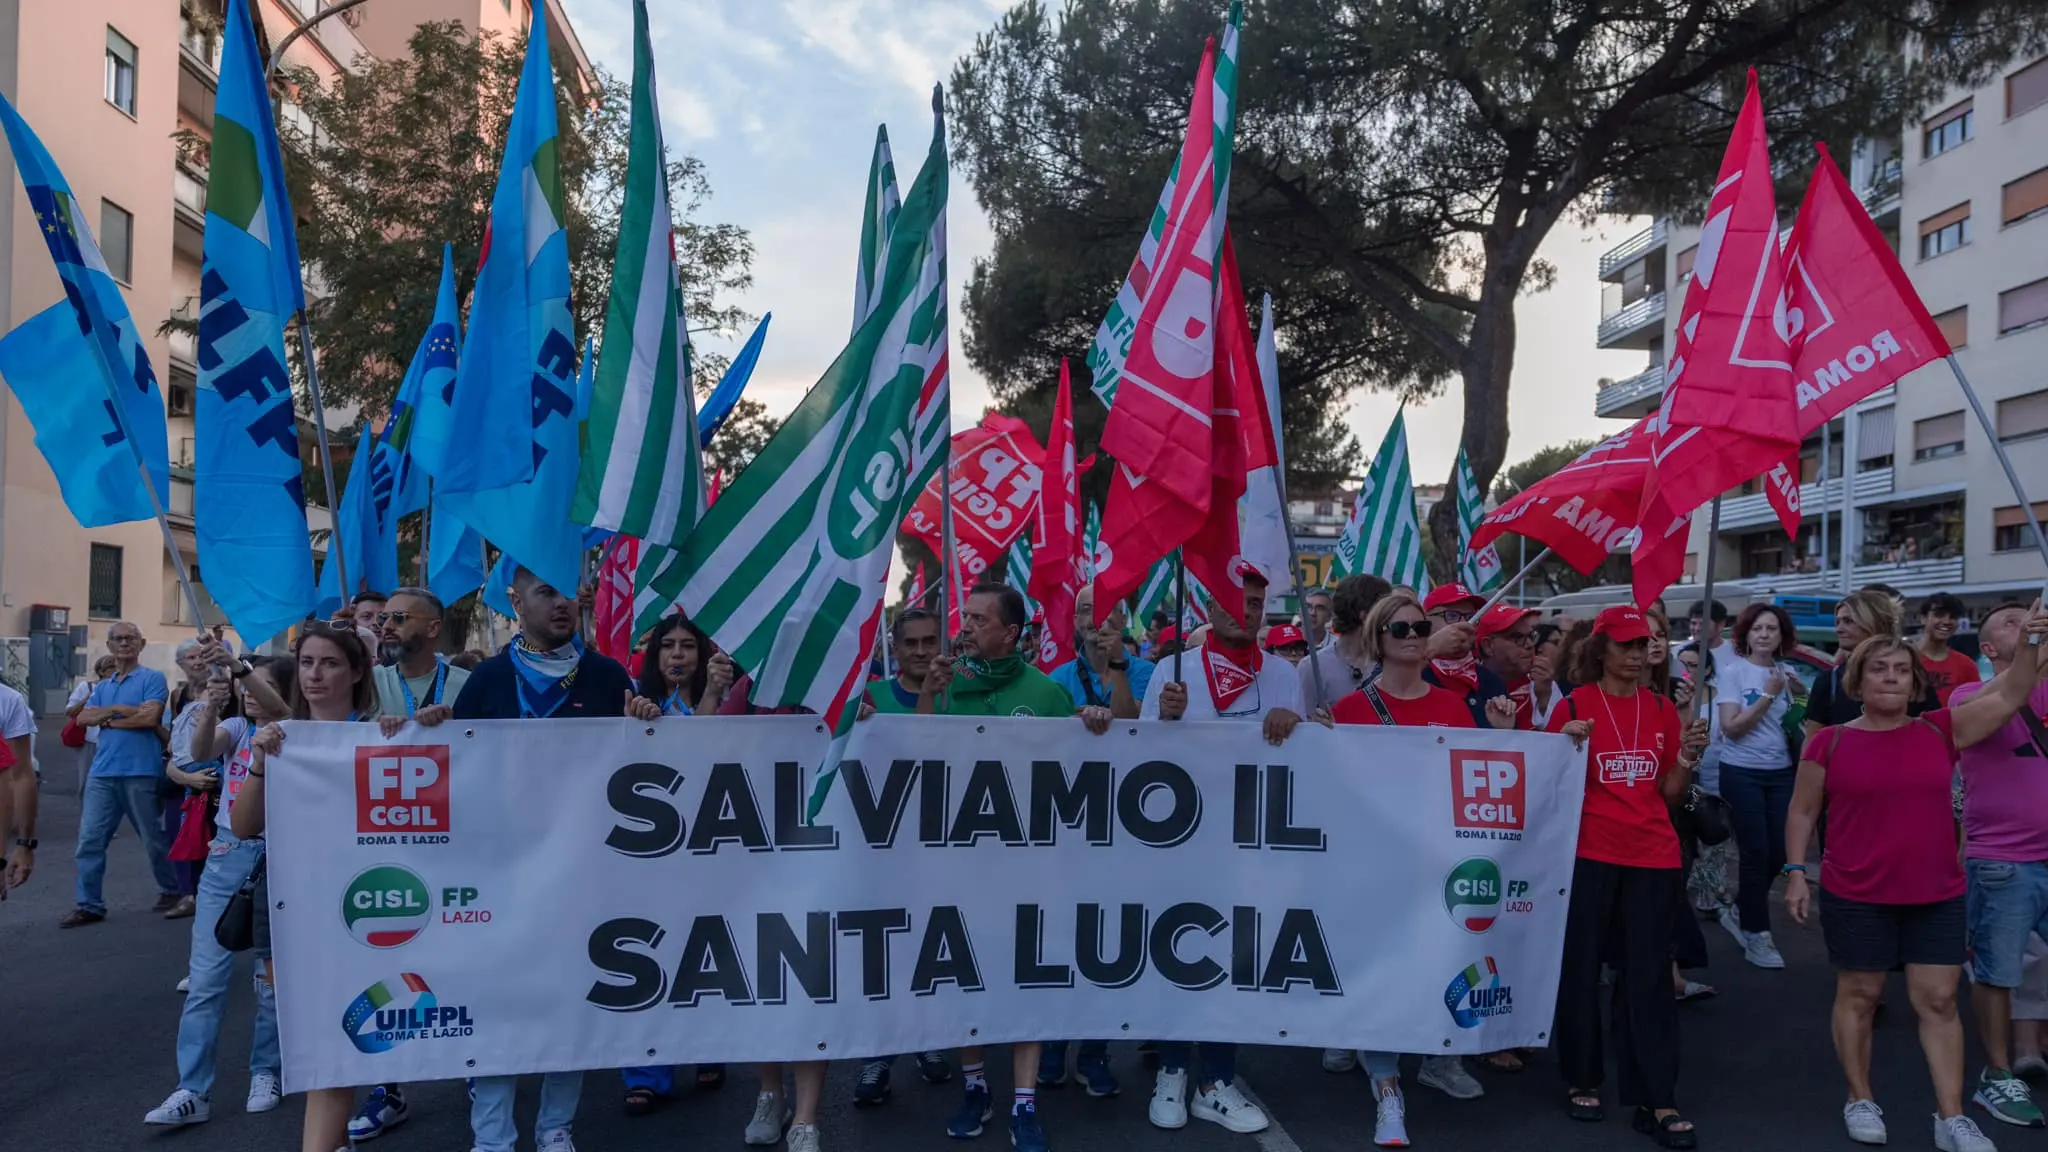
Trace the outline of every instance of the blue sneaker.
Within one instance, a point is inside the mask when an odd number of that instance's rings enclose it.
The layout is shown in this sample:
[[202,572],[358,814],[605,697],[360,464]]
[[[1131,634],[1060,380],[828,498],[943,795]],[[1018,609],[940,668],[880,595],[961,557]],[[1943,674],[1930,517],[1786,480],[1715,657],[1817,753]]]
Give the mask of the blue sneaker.
[[1038,1087],[1059,1088],[1064,1086],[1068,1079],[1066,1064],[1066,1044],[1049,1042],[1042,1045],[1041,1054],[1035,1079]]
[[891,1092],[890,1081],[892,1060],[888,1058],[876,1058],[863,1062],[860,1068],[853,1094],[854,1104],[858,1107],[876,1106],[886,1102]]
[[375,1086],[358,1110],[349,1120],[347,1130],[351,1143],[372,1140],[409,1119],[409,1110],[401,1091],[395,1086]]
[[947,1124],[947,1134],[954,1139],[971,1139],[982,1135],[986,1125],[993,1117],[992,1101],[989,1089],[984,1085],[971,1084],[967,1087],[962,1107]]
[[1076,1074],[1090,1097],[1099,1098],[1115,1097],[1120,1094],[1120,1083],[1110,1071],[1107,1055],[1099,1057],[1085,1057],[1076,1061]]
[[1017,1152],[1049,1152],[1049,1145],[1034,1104],[1027,1104],[1015,1111],[1010,1122],[1010,1132],[1013,1149]]
[[952,1078],[953,1072],[944,1052],[939,1050],[916,1053],[915,1059],[920,1076],[929,1084],[942,1084],[948,1082]]

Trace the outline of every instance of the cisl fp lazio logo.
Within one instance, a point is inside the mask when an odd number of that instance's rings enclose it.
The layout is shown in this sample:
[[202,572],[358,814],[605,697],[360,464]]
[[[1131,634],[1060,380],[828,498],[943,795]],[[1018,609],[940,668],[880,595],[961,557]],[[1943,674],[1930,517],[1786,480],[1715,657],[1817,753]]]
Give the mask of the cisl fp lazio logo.
[[354,939],[367,946],[382,949],[399,947],[415,938],[431,921],[433,909],[431,895],[423,879],[410,869],[394,864],[383,864],[364,870],[350,881],[344,893],[342,911],[344,921]]
[[1492,926],[1500,912],[1503,882],[1499,868],[1491,859],[1477,857],[1460,862],[1449,872],[1444,885],[1444,901],[1451,918],[1464,930],[1474,933],[1484,932]]

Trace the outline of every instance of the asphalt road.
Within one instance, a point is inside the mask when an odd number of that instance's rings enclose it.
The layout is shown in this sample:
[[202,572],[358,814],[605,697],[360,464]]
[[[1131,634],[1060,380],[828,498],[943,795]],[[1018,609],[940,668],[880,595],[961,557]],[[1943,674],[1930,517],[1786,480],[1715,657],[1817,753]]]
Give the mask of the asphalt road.
[[[300,1107],[295,1099],[267,1116],[242,1113],[252,1002],[240,984],[223,1029],[220,1076],[210,1123],[181,1130],[145,1129],[141,1117],[176,1086],[174,1043],[192,921],[166,922],[148,911],[155,894],[137,841],[125,830],[111,850],[106,892],[111,915],[103,924],[65,931],[55,925],[72,903],[78,762],[46,725],[39,871],[0,910],[0,1149],[219,1152],[297,1148]],[[1843,1093],[1826,1026],[1832,983],[1817,930],[1793,927],[1780,909],[1778,938],[1789,969],[1769,974],[1746,966],[1725,933],[1707,928],[1719,999],[1684,1006],[1680,1099],[1699,1126],[1703,1147],[1758,1152],[1851,1148],[1838,1119]],[[1371,1148],[1373,1112],[1365,1076],[1325,1074],[1315,1050],[1247,1048],[1241,1058],[1242,1079],[1269,1109],[1275,1124],[1258,1136],[1239,1136],[1196,1120],[1180,1132],[1159,1132],[1145,1120],[1151,1082],[1133,1045],[1117,1044],[1111,1058],[1126,1091],[1117,1099],[1091,1100],[1074,1087],[1042,1092],[1041,1115],[1060,1152],[1124,1152],[1170,1148],[1194,1152],[1287,1152]],[[1595,1151],[1654,1148],[1615,1108],[1604,1125],[1575,1124],[1565,1117],[1555,1063],[1541,1054],[1521,1075],[1477,1072],[1488,1092],[1481,1101],[1453,1101],[1409,1079],[1410,1131],[1417,1147],[1448,1152],[1534,1149]],[[739,1148],[754,1092],[753,1076],[737,1068],[720,1092],[689,1091],[649,1117],[625,1117],[615,1074],[590,1072],[574,1136],[585,1151]],[[857,1111],[851,1104],[853,1066],[835,1064],[820,1122],[827,1151],[960,1149],[943,1132],[960,1087],[923,1085],[907,1060],[897,1068],[895,1099],[882,1108]],[[1898,1147],[1927,1148],[1933,1101],[1901,982],[1894,981],[1875,1041],[1876,1086]],[[372,1145],[380,1152],[446,1152],[468,1148],[467,1106],[460,1082],[415,1086],[411,1122]],[[2048,1134],[1983,1123],[2002,1148],[2048,1150]],[[536,1087],[522,1088],[521,1129],[530,1124]],[[1007,1059],[998,1053],[993,1087],[1006,1099]],[[1003,1148],[1004,1131],[994,1126],[976,1145]]]

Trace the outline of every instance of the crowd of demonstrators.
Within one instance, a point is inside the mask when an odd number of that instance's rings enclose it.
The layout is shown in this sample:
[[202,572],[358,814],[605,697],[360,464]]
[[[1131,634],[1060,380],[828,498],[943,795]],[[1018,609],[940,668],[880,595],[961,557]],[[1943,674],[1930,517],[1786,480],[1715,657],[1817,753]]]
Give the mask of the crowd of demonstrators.
[[[1886,1128],[1869,1079],[1872,1022],[1888,971],[1902,964],[1935,1091],[1934,1141],[1941,1152],[1990,1152],[1994,1145],[1963,1112],[1966,1058],[1955,996],[1971,943],[1968,877],[1959,856],[1951,785],[1962,752],[1988,740],[2009,739],[2008,725],[2028,706],[2040,679],[2041,648],[2018,645],[2018,636],[2048,637],[2048,617],[2037,604],[2007,642],[2018,649],[1995,679],[1957,705],[1914,714],[1912,704],[1928,692],[1927,672],[1914,650],[1894,634],[1878,634],[1860,641],[1842,669],[1840,687],[1861,703],[1858,717],[1822,728],[1805,742],[1787,834],[1788,911],[1803,922],[1815,911],[1814,894],[1806,879],[1806,849],[1824,805],[1829,823],[1821,863],[1818,907],[1829,958],[1838,975],[1831,1023],[1837,1051],[1849,1088],[1844,1123],[1852,1139],[1873,1145],[1886,1142]],[[1980,1076],[1976,1101],[2000,1121],[2030,1123],[2031,1103],[2004,1067]],[[2003,980],[2012,945],[2004,942],[2005,955],[1986,956],[1985,970]],[[1977,888],[1979,906],[1997,880],[1980,879]],[[1983,911],[1984,924],[1996,929],[1996,911]]]

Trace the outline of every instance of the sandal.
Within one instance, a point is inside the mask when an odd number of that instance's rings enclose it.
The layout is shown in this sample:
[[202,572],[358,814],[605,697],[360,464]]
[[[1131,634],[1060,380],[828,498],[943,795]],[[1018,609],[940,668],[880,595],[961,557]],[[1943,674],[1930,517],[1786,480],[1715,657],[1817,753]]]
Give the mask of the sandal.
[[1680,989],[1676,990],[1676,1001],[1681,1002],[1709,999],[1717,996],[1717,989],[1710,985],[1687,980]]
[[1593,1090],[1574,1089],[1567,1090],[1568,1110],[1571,1119],[1582,1122],[1599,1122],[1605,1120],[1605,1110],[1597,1089]]
[[1659,1118],[1652,1109],[1638,1106],[1633,1117],[1633,1126],[1636,1131],[1652,1137],[1663,1148],[1678,1150],[1688,1150],[1697,1148],[1697,1136],[1689,1120],[1677,1113]]
[[1526,1066],[1520,1054],[1512,1048],[1483,1055],[1480,1059],[1482,1064],[1490,1070],[1505,1073],[1518,1073],[1524,1070]]
[[698,1066],[696,1074],[696,1084],[699,1089],[714,1090],[723,1087],[726,1079],[726,1068],[724,1064],[703,1064]]
[[643,1086],[636,1086],[627,1089],[624,1094],[623,1105],[626,1114],[632,1116],[646,1115],[654,1109],[658,1100],[657,1094],[650,1088]]

